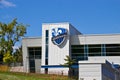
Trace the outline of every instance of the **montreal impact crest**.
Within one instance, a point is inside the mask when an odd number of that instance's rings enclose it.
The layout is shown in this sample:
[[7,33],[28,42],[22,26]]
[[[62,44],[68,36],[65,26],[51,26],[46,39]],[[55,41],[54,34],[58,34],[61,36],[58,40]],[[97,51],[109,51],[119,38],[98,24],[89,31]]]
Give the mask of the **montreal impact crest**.
[[56,45],[60,45],[65,41],[67,34],[67,29],[63,28],[53,28],[52,31],[52,42]]

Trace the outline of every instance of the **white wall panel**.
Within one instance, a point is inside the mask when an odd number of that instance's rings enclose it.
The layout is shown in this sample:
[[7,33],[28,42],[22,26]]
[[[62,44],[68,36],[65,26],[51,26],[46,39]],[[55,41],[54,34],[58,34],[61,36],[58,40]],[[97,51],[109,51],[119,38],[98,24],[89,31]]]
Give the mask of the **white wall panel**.
[[[45,30],[49,30],[49,45],[48,43],[49,47],[48,51],[49,49],[48,54],[48,61],[49,61],[48,65],[59,65],[64,63],[64,59],[66,55],[69,55],[69,36],[68,36],[66,43],[65,43],[64,47],[60,48],[59,46],[53,44],[52,40],[51,42],[52,34],[52,29],[55,28],[62,27],[60,28],[65,28],[69,31],[69,25],[68,23],[63,23],[61,24],[43,24],[43,28],[42,32],[43,30],[42,39],[43,39],[42,42],[43,42],[42,47],[42,51],[43,49],[42,55],[45,54],[45,47],[44,49],[45,45]],[[44,62],[43,61],[45,60],[42,59],[43,64]],[[69,33],[68,31],[68,35],[70,34]]]
[[120,56],[98,56],[100,57],[97,56],[95,57],[89,57],[87,58],[91,61],[102,61],[103,59],[108,61],[112,64],[120,64]]
[[83,79],[84,80],[92,80],[96,79],[97,80],[101,80],[101,64],[79,64],[79,80],[81,80],[82,77]]
[[[49,45],[48,52],[48,65],[57,65],[64,64],[65,63],[64,58],[66,58],[66,55],[69,55],[69,50],[70,52],[69,47],[69,36],[67,37],[66,42],[67,43],[63,44],[62,43],[63,47],[60,47],[52,43],[54,42],[51,41],[52,35],[52,29],[55,28],[64,28],[68,30],[68,36],[69,34],[69,23],[58,23],[60,24],[56,23],[54,24],[43,24],[42,29],[42,65],[45,65],[45,31],[48,30],[49,30],[49,40],[48,47]],[[68,72],[68,69],[64,68],[51,68],[53,69],[49,68],[49,73],[52,72],[56,71],[57,72],[61,72],[62,70],[66,73],[65,71],[67,70]]]
[[106,34],[104,35],[81,35],[71,36],[71,44],[73,45],[77,44],[75,45],[82,44],[120,44],[120,34],[107,34],[109,35]]
[[[46,23],[48,24],[43,24],[42,27],[42,65],[45,65],[45,31],[48,30],[49,30],[49,40],[48,47],[49,45],[48,54],[48,65],[58,65],[66,63],[65,62],[66,55],[72,54],[71,53],[70,46],[71,48],[70,44],[71,46],[70,41],[70,35],[80,34],[80,32],[79,32],[74,28],[73,27],[73,26],[68,23]],[[65,43],[63,43],[59,46],[54,44],[51,39],[52,37],[52,29],[55,28],[63,28],[67,29],[68,33],[66,40],[63,42]],[[65,70],[66,70],[66,68],[62,68]],[[53,69],[49,69],[49,71],[51,70]],[[59,71],[61,70],[59,69],[58,69]]]

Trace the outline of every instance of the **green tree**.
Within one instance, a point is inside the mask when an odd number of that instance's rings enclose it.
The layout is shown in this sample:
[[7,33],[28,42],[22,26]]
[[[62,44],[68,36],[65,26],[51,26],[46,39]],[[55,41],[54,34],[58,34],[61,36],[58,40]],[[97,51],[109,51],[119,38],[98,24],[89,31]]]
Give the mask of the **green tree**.
[[4,54],[4,56],[3,61],[9,65],[12,61],[13,63],[13,57],[10,52],[11,51],[6,51],[8,52]]
[[18,50],[17,48],[13,55],[14,61],[17,62],[22,63],[23,61],[22,52],[22,48],[21,46]]
[[62,65],[69,68],[68,75],[70,78],[72,75],[72,69],[73,71],[72,65],[76,62],[73,58],[72,60],[71,57],[67,55],[65,59],[63,60],[67,61]]
[[17,42],[18,42],[22,39],[20,38],[23,37],[26,33],[26,29],[27,25],[23,25],[22,23],[18,23],[17,20],[18,19],[15,19],[13,20],[9,23],[8,24],[0,22],[0,54],[3,54],[4,56],[3,61],[7,63],[9,63],[14,59],[10,59],[13,57],[10,57],[14,55],[12,55],[14,50],[13,51],[13,46],[15,46]]

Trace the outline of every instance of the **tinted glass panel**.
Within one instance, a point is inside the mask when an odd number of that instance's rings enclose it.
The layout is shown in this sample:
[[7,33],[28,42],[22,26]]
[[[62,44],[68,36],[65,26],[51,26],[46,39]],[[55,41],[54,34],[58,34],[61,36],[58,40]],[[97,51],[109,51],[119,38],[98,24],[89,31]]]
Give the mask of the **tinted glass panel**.
[[88,55],[91,56],[101,56],[101,52],[102,48],[101,50],[101,45],[88,45]]
[[89,54],[89,56],[101,56],[101,53],[93,53],[95,54],[91,53],[93,54]]
[[106,44],[106,56],[120,56],[120,44]]
[[35,61],[33,60],[29,60],[30,72],[35,72]]
[[48,45],[46,45],[46,50],[45,51],[46,55],[45,55],[47,59],[48,57]]
[[46,44],[48,44],[48,38],[46,38]]
[[32,48],[28,48],[29,57],[35,59],[41,59],[41,47],[30,47]]
[[84,54],[85,56],[84,51],[84,45],[72,45],[71,48],[72,55],[72,59],[73,59],[77,60],[75,61],[84,60]]
[[50,36],[49,35],[49,31],[47,29],[46,31],[46,37]]
[[37,47],[36,46],[35,51],[40,51],[41,49],[41,47]]

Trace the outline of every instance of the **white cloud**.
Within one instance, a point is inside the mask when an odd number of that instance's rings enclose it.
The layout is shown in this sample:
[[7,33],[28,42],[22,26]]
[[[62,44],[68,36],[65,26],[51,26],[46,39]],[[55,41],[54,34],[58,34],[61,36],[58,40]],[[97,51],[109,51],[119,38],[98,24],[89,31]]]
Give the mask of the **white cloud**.
[[15,7],[16,5],[11,2],[10,2],[6,0],[0,0],[0,8],[7,7]]

